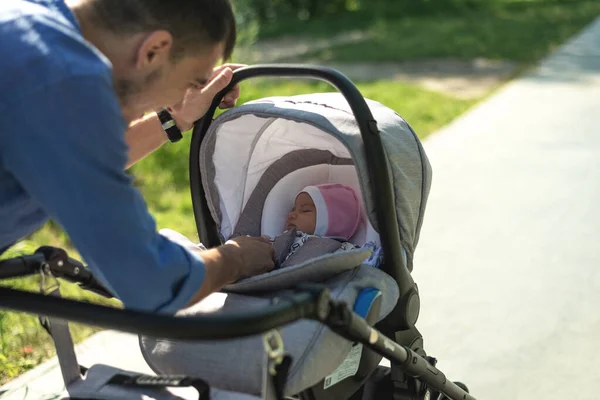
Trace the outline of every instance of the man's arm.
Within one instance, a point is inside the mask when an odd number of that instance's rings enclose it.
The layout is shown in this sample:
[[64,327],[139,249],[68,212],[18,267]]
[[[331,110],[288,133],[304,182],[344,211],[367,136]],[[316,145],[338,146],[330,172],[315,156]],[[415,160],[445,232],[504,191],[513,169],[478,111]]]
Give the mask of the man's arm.
[[127,169],[150,154],[159,148],[168,141],[166,134],[163,129],[159,119],[156,113],[151,113],[138,120],[134,121],[130,126],[126,133],[125,138],[129,148],[128,156]]
[[[98,279],[130,308],[171,313],[202,297],[239,276],[240,265],[235,265],[235,257],[211,257],[211,253],[205,253],[208,269],[204,265],[203,256],[188,250],[157,233],[155,223],[140,194],[131,184],[131,180],[124,172],[128,150],[123,135],[125,124],[109,81],[92,76],[71,78],[45,86],[31,92],[16,95],[3,105],[3,111],[12,122],[4,125],[0,153],[4,165],[32,198],[48,215],[62,225]],[[216,271],[223,275],[213,276],[211,271]]]

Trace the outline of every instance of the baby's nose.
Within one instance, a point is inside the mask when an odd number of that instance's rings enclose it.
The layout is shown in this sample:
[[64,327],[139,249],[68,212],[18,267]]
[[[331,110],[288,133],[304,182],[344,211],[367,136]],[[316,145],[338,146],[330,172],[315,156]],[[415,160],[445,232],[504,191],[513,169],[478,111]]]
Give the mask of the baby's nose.
[[290,212],[288,216],[288,219],[291,220],[295,219],[297,215],[295,212]]

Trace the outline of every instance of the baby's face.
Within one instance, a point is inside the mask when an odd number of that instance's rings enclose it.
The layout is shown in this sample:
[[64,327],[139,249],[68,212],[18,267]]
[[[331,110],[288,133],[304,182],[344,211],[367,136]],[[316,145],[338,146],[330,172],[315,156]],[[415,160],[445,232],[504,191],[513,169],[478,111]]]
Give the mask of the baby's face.
[[294,207],[292,211],[288,216],[286,223],[285,229],[288,230],[294,227],[299,231],[309,234],[314,234],[316,226],[316,208],[312,199],[308,194],[303,192],[298,195],[295,201]]

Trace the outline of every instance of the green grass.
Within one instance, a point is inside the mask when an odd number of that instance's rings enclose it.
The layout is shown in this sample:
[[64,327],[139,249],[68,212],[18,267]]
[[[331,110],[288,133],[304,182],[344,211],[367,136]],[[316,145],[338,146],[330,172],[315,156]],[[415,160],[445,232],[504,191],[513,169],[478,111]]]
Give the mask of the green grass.
[[260,30],[259,37],[265,38],[287,34],[316,37],[327,37],[352,29],[362,29],[372,32],[373,38],[357,44],[342,45],[329,50],[312,53],[308,57],[326,61],[350,62],[355,61],[399,61],[415,59],[448,57],[470,59],[479,57],[510,60],[526,64],[536,61],[546,55],[600,14],[600,1],[553,1],[541,0],[525,2],[504,1],[496,2],[494,7],[486,7],[469,11],[420,15],[406,15],[393,6],[385,5],[378,10],[366,8],[356,12],[349,12],[335,18],[311,21],[284,21],[267,24]]
[[[190,135],[176,145],[168,144],[133,167],[131,171],[136,176],[135,183],[142,191],[159,228],[172,228],[191,238],[197,238],[189,190],[188,161]],[[364,96],[381,102],[394,109],[410,123],[422,138],[452,120],[473,105],[475,101],[462,101],[398,82],[382,81],[371,83],[363,83],[358,85]],[[51,341],[34,316],[0,311],[0,384],[35,366],[54,353]],[[299,81],[270,81],[256,80],[243,84],[240,102],[275,95],[286,95],[330,91],[331,87],[323,83]],[[54,224],[49,223],[41,230],[12,249],[3,258],[32,252],[40,245],[66,246],[72,256],[78,255],[69,245],[68,237]],[[82,292],[73,285],[63,283],[61,287],[66,297],[114,305],[118,303],[105,301],[94,295]],[[8,285],[20,289],[34,291],[39,287],[39,277],[10,281]],[[72,327],[75,340],[79,341],[97,330],[89,327],[76,325]]]

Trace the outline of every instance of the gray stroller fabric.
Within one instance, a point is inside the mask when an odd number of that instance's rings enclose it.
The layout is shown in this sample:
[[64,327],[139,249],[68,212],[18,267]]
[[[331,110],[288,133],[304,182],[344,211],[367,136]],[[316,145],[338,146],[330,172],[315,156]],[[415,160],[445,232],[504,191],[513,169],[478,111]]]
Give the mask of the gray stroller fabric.
[[[367,260],[372,253],[370,249],[358,249],[330,254],[326,254],[312,258],[298,264],[277,269],[267,273],[247,278],[225,287],[224,291],[236,293],[271,292],[295,287],[300,283],[317,283],[333,277],[341,273],[357,267]],[[300,250],[306,246],[310,252],[310,245],[308,241]],[[289,263],[293,264],[294,260]]]
[[342,247],[342,243],[334,239],[317,237],[311,237],[307,239],[306,243],[302,246],[293,254],[289,255],[293,243],[297,236],[297,230],[294,228],[275,238],[272,244],[275,256],[275,268],[284,268],[297,265],[323,255],[333,253]]
[[296,237],[297,232],[295,228],[285,232],[281,235],[276,238],[272,243],[272,247],[274,252],[275,266],[276,269],[280,268],[283,263],[286,259],[289,254],[292,245]]
[[[212,386],[223,390],[260,395],[264,357],[261,335],[225,341],[188,342],[166,340],[144,337],[140,338],[142,352],[149,366],[158,374],[200,377]],[[293,360],[286,386],[286,395],[294,394],[314,385],[337,368],[344,360],[351,348],[351,343],[340,337],[325,326],[314,321],[301,320],[280,329],[286,351],[292,356]],[[393,279],[378,269],[363,265],[322,283],[330,288],[332,297],[338,300],[353,305],[360,291],[366,288],[375,288],[381,291],[383,297],[379,320],[392,311],[398,300],[398,287]],[[181,316],[210,312],[225,313],[231,311],[261,309],[272,303],[284,294],[273,294],[267,297],[253,297],[245,295],[218,293],[207,298],[196,307],[186,310]]]
[[328,238],[313,237],[309,237],[304,245],[299,248],[285,260],[281,263],[280,268],[287,268],[291,266],[297,265],[323,255],[333,253],[341,249],[342,243],[336,240]]

